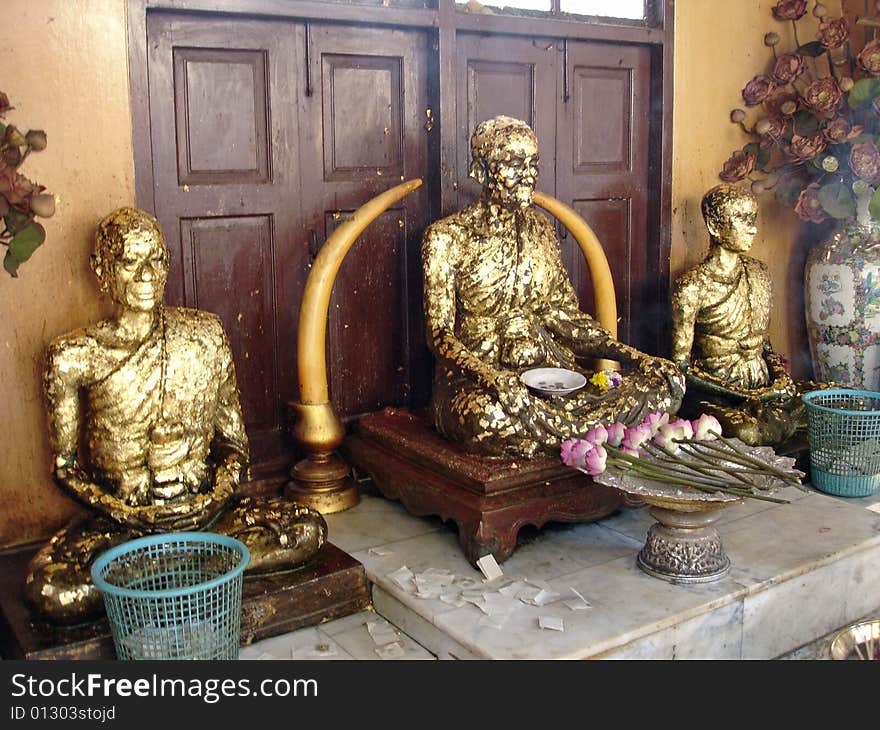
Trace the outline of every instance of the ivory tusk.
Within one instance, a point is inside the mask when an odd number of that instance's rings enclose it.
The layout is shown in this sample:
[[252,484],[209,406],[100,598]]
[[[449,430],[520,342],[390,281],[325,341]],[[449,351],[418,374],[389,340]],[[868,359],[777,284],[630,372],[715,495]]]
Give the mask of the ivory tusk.
[[578,213],[560,201],[544,193],[535,191],[533,201],[559,220],[574,237],[582,251],[589,268],[594,294],[597,320],[616,340],[618,335],[617,310],[613,281],[607,258],[601,244],[588,224]]
[[422,179],[415,179],[400,184],[375,197],[357,209],[351,218],[338,226],[326,240],[314,262],[304,290],[298,326],[298,374],[301,403],[309,405],[317,405],[329,402],[325,341],[330,298],[337,273],[347,253],[358,237],[368,225],[391,206],[422,185]]

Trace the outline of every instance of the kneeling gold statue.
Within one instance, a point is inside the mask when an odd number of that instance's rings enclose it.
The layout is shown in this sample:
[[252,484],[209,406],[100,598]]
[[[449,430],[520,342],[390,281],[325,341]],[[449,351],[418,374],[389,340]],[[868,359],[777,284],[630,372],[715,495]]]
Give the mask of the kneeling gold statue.
[[[673,362],[648,355],[615,339],[589,315],[579,311],[578,300],[561,260],[558,239],[551,221],[531,207],[538,173],[537,137],[526,123],[503,115],[479,124],[473,134],[471,175],[484,187],[479,201],[431,225],[423,236],[422,257],[428,342],[436,360],[431,406],[433,421],[438,432],[472,452],[516,457],[554,451],[565,438],[581,435],[594,426],[620,421],[633,425],[655,410],[676,411],[683,395],[684,378]],[[589,386],[569,396],[544,397],[530,393],[519,377],[525,370],[538,367],[559,367],[578,370],[591,357],[619,361],[623,367],[620,386],[610,390]]]
[[219,318],[205,311],[163,306],[169,254],[159,223],[144,211],[124,207],[108,215],[99,225],[92,265],[103,292],[108,292],[117,306],[113,317],[55,339],[48,350],[44,382],[48,402],[50,439],[55,480],[92,511],[57,533],[32,559],[25,585],[26,598],[45,616],[58,623],[76,623],[96,617],[103,609],[100,593],[91,583],[89,568],[98,554],[124,541],[152,532],[208,529],[243,540],[251,552],[250,572],[265,572],[295,567],[312,557],[326,541],[327,526],[321,515],[311,509],[281,500],[233,499],[233,493],[249,461],[248,446],[230,348]]
[[765,263],[744,254],[751,249],[756,232],[757,201],[748,189],[722,183],[708,191],[701,201],[702,214],[710,237],[710,250],[704,261],[678,278],[674,284],[672,300],[673,337],[672,358],[687,375],[687,396],[681,412],[688,417],[701,410],[715,415],[721,422],[725,435],[734,436],[751,445],[779,445],[805,424],[805,409],[799,394],[818,387],[812,382],[795,383],[786,371],[781,356],[772,349],[768,336],[772,288],[769,273]]

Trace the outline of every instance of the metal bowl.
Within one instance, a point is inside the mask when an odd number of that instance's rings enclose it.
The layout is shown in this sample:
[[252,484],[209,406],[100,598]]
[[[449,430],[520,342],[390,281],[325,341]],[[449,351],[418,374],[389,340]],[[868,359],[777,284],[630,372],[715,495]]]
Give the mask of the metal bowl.
[[566,395],[582,388],[587,384],[586,376],[578,372],[563,368],[537,368],[523,372],[520,377],[523,383],[530,389],[540,394],[561,396]]
[[837,660],[851,659],[874,660],[880,660],[880,618],[855,624],[843,629],[836,634],[830,646],[830,654],[832,659]]

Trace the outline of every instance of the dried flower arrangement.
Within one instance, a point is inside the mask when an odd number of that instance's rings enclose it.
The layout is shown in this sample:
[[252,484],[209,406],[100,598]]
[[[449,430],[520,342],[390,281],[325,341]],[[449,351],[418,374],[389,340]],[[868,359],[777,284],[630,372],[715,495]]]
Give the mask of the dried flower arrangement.
[[[38,217],[47,218],[55,213],[55,199],[53,195],[45,192],[45,187],[34,182],[17,171],[31,152],[43,151],[47,145],[47,134],[41,130],[31,130],[23,134],[15,125],[0,122],[0,223],[0,242],[7,247],[2,266],[12,276],[16,278],[19,266],[30,258],[33,253],[45,240],[45,228],[34,219]],[[5,119],[7,113],[13,109],[6,94],[0,91],[0,120]]]
[[[756,195],[772,189],[781,203],[792,208],[802,220],[817,223],[832,219],[855,219],[858,199],[866,201],[871,217],[880,221],[880,153],[877,143],[880,132],[880,37],[867,41],[862,49],[854,49],[847,17],[831,17],[827,6],[815,1],[811,14],[819,21],[813,38],[804,43],[799,39],[798,25],[807,22],[808,0],[778,0],[771,12],[776,21],[792,25],[796,49],[780,53],[780,34],[772,30],[763,38],[772,55],[766,68],[747,83],[741,92],[745,107],[761,111],[750,127],[748,120],[754,115],[738,107],[729,115],[753,140],[733,153],[718,176],[727,183],[750,179]],[[880,20],[869,16],[869,3],[876,12],[880,4],[866,2],[865,15],[855,22],[873,32]]]

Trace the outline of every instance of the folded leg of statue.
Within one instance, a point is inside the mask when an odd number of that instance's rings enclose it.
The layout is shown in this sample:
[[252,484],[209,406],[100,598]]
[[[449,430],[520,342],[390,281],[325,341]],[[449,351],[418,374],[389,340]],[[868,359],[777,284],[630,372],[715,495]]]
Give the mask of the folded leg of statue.
[[104,612],[102,594],[92,583],[90,573],[92,562],[102,553],[141,534],[104,518],[92,515],[74,519],[69,525],[58,532],[33,557],[28,568],[24,589],[26,600],[53,623],[68,625],[93,620]]
[[212,531],[233,537],[243,542],[250,551],[251,559],[247,569],[247,573],[262,573],[290,569],[309,561],[325,543],[327,534],[327,525],[321,514],[305,506],[279,499],[264,499],[247,497],[240,500],[224,513],[211,527]]

